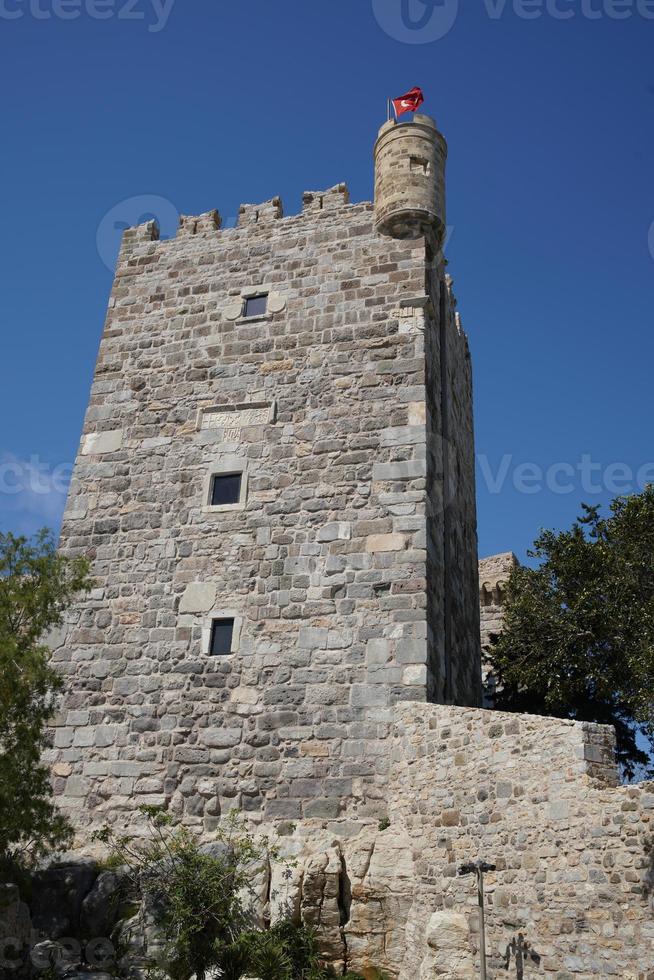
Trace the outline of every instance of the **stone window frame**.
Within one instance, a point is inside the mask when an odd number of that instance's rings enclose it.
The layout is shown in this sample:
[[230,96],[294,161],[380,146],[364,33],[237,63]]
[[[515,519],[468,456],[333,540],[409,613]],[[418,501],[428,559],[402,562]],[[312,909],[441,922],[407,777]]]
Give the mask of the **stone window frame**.
[[[239,299],[226,308],[224,315],[230,320],[234,321],[237,325],[268,321],[286,308],[286,297],[278,291],[280,284],[260,283],[240,289]],[[246,300],[263,295],[267,296],[267,313],[251,316],[244,316]]]
[[[269,316],[268,304],[270,299],[270,295],[269,291],[263,291],[250,293],[250,290],[242,297],[243,301],[243,314],[241,319],[250,320],[262,319]],[[247,314],[249,302],[256,300],[265,300],[263,312]]]
[[240,612],[230,607],[216,607],[205,615],[205,620],[202,627],[201,644],[201,651],[203,655],[211,657],[211,639],[213,623],[217,620],[233,619],[234,623],[233,628],[231,650],[229,654],[225,654],[216,659],[224,659],[239,652],[240,647],[243,619]]
[[[203,483],[203,502],[202,511],[206,514],[210,514],[241,511],[245,510],[247,504],[249,476],[247,458],[242,456],[222,454],[210,462]],[[241,478],[240,495],[237,503],[213,505],[211,501],[213,480],[215,476],[239,474]]]
[[[241,314],[237,321],[239,323],[251,323],[259,321],[265,321],[272,318],[273,312],[269,309],[269,305],[271,296],[271,290],[269,286],[262,284],[260,286],[248,287],[241,290],[241,303],[242,305]],[[262,314],[258,314],[251,316],[245,316],[246,305],[246,301],[253,298],[266,295],[266,312]]]

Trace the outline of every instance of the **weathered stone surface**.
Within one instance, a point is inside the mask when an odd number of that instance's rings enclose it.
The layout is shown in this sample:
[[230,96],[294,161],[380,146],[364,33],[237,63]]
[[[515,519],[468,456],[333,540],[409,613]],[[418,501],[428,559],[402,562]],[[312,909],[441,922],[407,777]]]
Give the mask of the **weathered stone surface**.
[[342,856],[339,848],[334,847],[323,853],[315,854],[309,858],[304,870],[301,903],[302,922],[320,931],[322,950],[338,969],[343,968],[345,961],[345,944],[341,924],[341,909],[339,903],[341,891]]
[[429,921],[426,932],[428,952],[422,961],[419,974],[420,980],[430,980],[435,976],[448,980],[473,980],[477,975],[475,963],[471,948],[469,924],[467,918],[462,914],[442,911],[433,913]]
[[370,552],[388,552],[404,550],[408,541],[403,534],[386,534],[384,535],[371,535],[366,542],[366,550]]
[[96,455],[113,453],[121,448],[123,439],[123,431],[120,429],[96,432],[87,434],[84,438],[81,451],[83,455]]
[[81,859],[70,863],[50,867],[35,874],[33,887],[32,920],[34,928],[50,940],[55,940],[65,935],[73,934],[79,929],[80,915],[83,901],[90,890],[96,876],[96,865],[94,861]]
[[512,569],[519,563],[512,551],[491,556],[480,560],[479,567],[480,620],[481,632],[482,660],[482,673],[484,689],[484,706],[493,707],[493,697],[496,687],[496,682],[486,658],[491,645],[493,636],[501,632],[504,616],[504,598],[506,586]]
[[93,886],[82,902],[80,912],[80,929],[83,934],[93,937],[109,937],[118,919],[121,899],[125,898],[123,891],[126,884],[126,876],[124,872],[116,871],[106,871],[99,874]]
[[29,907],[22,899],[18,885],[10,882],[1,882],[0,887],[0,941],[5,956],[11,959],[16,959],[25,945],[31,941],[31,917]]
[[191,613],[207,612],[214,607],[216,599],[216,585],[211,582],[196,582],[188,585],[185,590],[180,600],[179,613],[193,612]]
[[[68,680],[64,711],[93,703],[93,717],[84,725],[75,720],[57,732],[53,764],[70,766],[59,800],[82,832],[106,822],[129,826],[134,801],[174,804],[187,824],[210,829],[217,816],[178,786],[208,764],[216,767],[227,798],[248,811],[328,820],[380,806],[384,791],[383,765],[354,759],[344,749],[351,731],[356,741],[375,739],[389,719],[379,713],[405,697],[477,705],[480,693],[470,357],[442,260],[430,262],[434,241],[394,239],[378,233],[371,204],[350,204],[344,184],[333,190],[306,192],[302,214],[284,217],[280,199],[242,206],[237,228],[222,228],[216,212],[183,217],[177,238],[159,242],[152,223],[125,232],[62,532],[62,550],[70,556],[93,549],[97,589],[70,614],[65,643],[57,641],[56,659]],[[244,498],[236,509],[212,511],[207,498],[215,473],[241,472]],[[290,781],[310,778],[360,781],[358,796],[323,793],[285,798]],[[236,618],[232,655],[207,655],[211,616]],[[295,746],[319,740],[328,750],[307,776],[294,776]],[[383,673],[369,671],[364,651],[373,640],[388,643]],[[267,293],[266,312],[247,317],[245,301]],[[277,732],[279,759],[267,759],[269,740],[253,736],[252,724],[259,734]],[[135,770],[121,777],[99,765],[127,760]],[[419,659],[406,659],[415,644],[423,645]],[[459,561],[443,564],[443,556],[456,550]],[[338,735],[320,735],[337,724]]]

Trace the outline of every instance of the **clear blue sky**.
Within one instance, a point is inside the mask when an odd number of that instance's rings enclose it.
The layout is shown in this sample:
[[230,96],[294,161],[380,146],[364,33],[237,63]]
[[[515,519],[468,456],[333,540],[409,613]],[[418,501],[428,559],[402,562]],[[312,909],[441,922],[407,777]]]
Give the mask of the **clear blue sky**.
[[[607,501],[615,488],[636,489],[636,470],[654,460],[651,407],[654,216],[654,3],[648,0],[548,0],[548,7],[505,0],[339,0],[178,0],[164,11],[159,0],[0,0],[0,78],[4,96],[0,176],[3,204],[0,225],[2,355],[0,467],[0,529],[30,531],[45,523],[57,527],[63,503],[62,483],[76,451],[111,280],[109,263],[117,245],[114,221],[136,222],[148,208],[159,209],[168,234],[177,211],[194,214],[216,207],[229,219],[242,203],[281,194],[288,214],[299,209],[302,192],[347,180],[354,200],[371,199],[371,148],[388,97],[419,84],[450,145],[448,176],[448,256],[473,354],[476,392],[480,553],[512,549],[522,557],[540,526],[567,526],[583,500]],[[573,488],[561,494],[532,478],[520,492],[521,464],[578,466],[585,455],[602,470],[589,475],[600,492],[583,489],[590,477],[557,470],[552,478]],[[624,473],[606,468],[617,462],[633,468],[633,479],[614,484]]]

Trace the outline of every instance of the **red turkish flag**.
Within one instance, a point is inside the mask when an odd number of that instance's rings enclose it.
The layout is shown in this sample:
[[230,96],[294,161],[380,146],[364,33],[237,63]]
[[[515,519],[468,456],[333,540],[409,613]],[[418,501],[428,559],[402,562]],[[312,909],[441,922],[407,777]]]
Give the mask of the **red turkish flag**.
[[403,96],[392,100],[396,118],[409,111],[414,112],[423,104],[424,100],[423,92],[420,87],[415,87]]

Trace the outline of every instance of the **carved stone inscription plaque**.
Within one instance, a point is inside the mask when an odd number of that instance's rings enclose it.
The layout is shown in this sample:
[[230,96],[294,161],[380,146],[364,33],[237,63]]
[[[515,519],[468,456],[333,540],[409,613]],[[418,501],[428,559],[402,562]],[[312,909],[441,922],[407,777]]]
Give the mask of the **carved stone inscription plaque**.
[[238,437],[239,430],[247,426],[267,424],[274,420],[274,403],[255,403],[230,406],[219,406],[202,410],[200,416],[200,429],[217,428],[223,428],[229,432],[230,436]]

